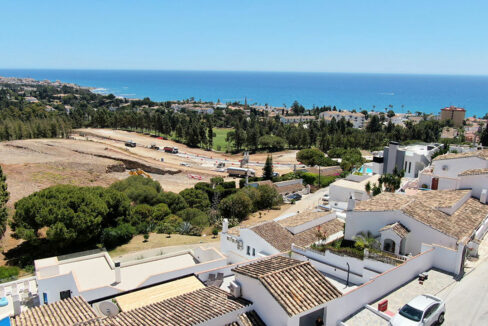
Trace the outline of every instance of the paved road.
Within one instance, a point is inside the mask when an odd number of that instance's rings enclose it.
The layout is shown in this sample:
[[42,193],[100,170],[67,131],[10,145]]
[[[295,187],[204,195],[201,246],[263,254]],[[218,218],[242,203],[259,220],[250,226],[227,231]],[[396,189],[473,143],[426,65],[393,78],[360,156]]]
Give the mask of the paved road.
[[488,325],[488,259],[484,259],[472,272],[464,276],[462,280],[442,291],[437,295],[446,301],[446,320],[445,325],[451,326],[464,325]]
[[280,215],[285,215],[298,212],[303,212],[312,209],[316,208],[318,205],[322,203],[322,198],[325,193],[329,191],[329,187],[328,187],[317,190],[315,193],[304,196],[301,200],[297,201],[294,205],[292,205]]

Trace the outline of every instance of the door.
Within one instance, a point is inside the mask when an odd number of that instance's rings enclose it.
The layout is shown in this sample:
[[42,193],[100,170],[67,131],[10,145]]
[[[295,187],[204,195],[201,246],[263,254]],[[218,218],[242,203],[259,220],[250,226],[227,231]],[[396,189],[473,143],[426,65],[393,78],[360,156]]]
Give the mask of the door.
[[436,177],[432,179],[432,183],[431,188],[433,190],[437,190],[438,188],[439,178]]

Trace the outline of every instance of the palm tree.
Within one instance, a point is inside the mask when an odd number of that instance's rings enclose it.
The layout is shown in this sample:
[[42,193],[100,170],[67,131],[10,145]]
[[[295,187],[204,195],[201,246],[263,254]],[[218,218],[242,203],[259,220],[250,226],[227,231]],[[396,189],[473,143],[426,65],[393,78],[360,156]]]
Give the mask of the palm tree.
[[354,246],[359,249],[363,249],[367,248],[378,249],[379,247],[379,241],[373,236],[371,232],[367,231],[369,232],[364,233],[364,232],[359,233],[353,238],[355,242]]

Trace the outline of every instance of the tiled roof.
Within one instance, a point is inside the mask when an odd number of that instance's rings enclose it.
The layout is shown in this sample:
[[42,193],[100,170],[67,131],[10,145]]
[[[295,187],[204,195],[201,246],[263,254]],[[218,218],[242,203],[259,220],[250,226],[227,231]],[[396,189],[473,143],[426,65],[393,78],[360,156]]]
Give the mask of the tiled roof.
[[440,155],[434,158],[433,161],[441,160],[456,159],[472,157],[478,157],[485,160],[488,160],[488,149],[484,149],[484,150],[475,151],[471,152],[459,153],[449,153],[442,155]]
[[484,205],[474,198],[469,198],[451,215],[444,213],[436,208],[447,208],[453,206],[469,193],[469,190],[452,190],[450,191],[422,191],[415,195],[410,196],[399,194],[383,193],[369,200],[360,202],[355,209],[357,211],[379,211],[398,210],[418,221],[459,240],[463,240],[470,235],[480,224],[488,214],[488,205]]
[[283,256],[275,256],[270,258],[261,259],[256,262],[242,266],[239,266],[233,269],[234,272],[254,278],[258,278],[267,274],[278,271],[297,265],[301,263],[301,261]]
[[311,309],[341,296],[341,292],[337,289],[317,270],[308,262],[302,262],[287,268],[261,276],[259,279],[269,292],[282,307],[286,311],[289,317]]
[[262,320],[258,314],[253,310],[251,310],[239,316],[239,320],[242,326],[266,326],[266,325]]
[[488,168],[486,169],[473,169],[467,170],[459,174],[458,176],[467,176],[480,175],[484,175],[488,174]]
[[[316,235],[317,229],[316,227],[311,228],[299,233],[293,234],[277,222],[273,221],[269,221],[255,226],[250,229],[262,238],[276,249],[281,252],[290,250],[293,243],[300,246],[308,246],[317,241],[318,240]],[[342,231],[344,223],[337,218],[319,225],[322,231],[330,235]]]
[[54,325],[58,326],[81,325],[100,325],[100,320],[98,320],[97,316],[88,303],[81,297],[76,297],[59,301],[54,303],[29,309],[17,316],[11,319],[11,326],[45,326]]
[[242,309],[251,304],[249,301],[241,298],[235,298],[225,291],[215,287],[211,286],[149,305],[116,315],[105,319],[106,325],[115,326],[151,325],[154,326],[178,326],[202,324],[220,316]]
[[402,238],[405,238],[406,236],[410,231],[404,226],[401,223],[397,222],[396,223],[390,224],[380,229],[380,231],[384,231],[390,229]]
[[303,212],[283,219],[276,222],[285,227],[291,227],[301,225],[305,223],[330,214],[330,212],[312,212],[308,211],[310,212]]

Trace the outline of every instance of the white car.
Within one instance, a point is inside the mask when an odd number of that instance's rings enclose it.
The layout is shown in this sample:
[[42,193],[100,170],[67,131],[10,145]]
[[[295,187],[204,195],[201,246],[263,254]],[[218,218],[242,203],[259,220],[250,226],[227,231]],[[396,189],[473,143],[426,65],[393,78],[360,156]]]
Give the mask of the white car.
[[390,320],[389,325],[394,326],[423,326],[440,325],[444,322],[445,312],[445,303],[439,298],[429,295],[421,295],[416,297],[407,304],[403,306],[395,316]]
[[191,165],[190,164],[185,162],[181,162],[180,164],[181,166],[190,167]]

